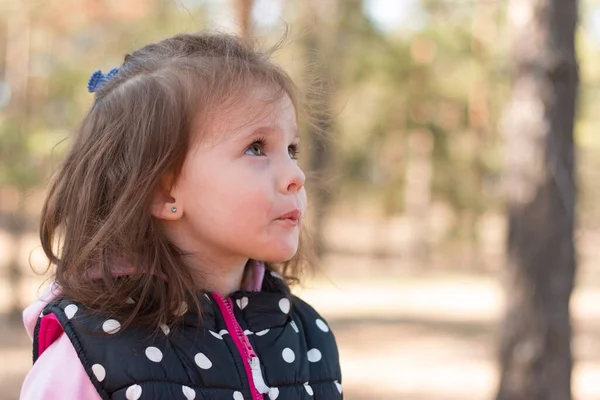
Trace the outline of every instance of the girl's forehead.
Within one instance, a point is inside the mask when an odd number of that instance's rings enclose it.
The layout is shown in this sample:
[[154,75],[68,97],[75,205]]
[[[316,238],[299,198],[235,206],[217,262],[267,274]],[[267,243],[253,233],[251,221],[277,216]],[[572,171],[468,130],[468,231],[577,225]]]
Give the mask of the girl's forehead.
[[211,141],[219,141],[235,138],[259,130],[283,131],[296,137],[298,129],[296,111],[293,103],[287,94],[278,94],[259,92],[232,99],[216,110],[205,133]]

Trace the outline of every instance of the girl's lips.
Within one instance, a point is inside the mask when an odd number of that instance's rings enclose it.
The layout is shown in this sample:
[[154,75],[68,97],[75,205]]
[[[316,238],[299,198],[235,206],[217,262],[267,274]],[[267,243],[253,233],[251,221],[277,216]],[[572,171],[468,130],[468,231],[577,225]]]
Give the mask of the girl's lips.
[[290,226],[298,226],[300,223],[302,215],[299,209],[295,209],[282,215],[276,219],[276,220],[284,223],[285,225]]
[[280,222],[288,226],[298,226],[300,222],[300,220],[298,219],[293,219],[287,218],[289,219],[277,219],[276,221]]

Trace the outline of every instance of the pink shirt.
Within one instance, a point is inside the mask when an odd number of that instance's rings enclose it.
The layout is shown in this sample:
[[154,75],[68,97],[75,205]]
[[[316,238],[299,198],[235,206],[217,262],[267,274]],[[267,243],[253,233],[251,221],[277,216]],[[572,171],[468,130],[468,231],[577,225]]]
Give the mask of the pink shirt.
[[[35,363],[25,378],[20,395],[20,400],[37,400],[41,399],[48,400],[71,399],[94,400],[102,400],[87,374],[69,338],[63,332],[41,355]],[[26,309],[23,314],[24,325],[29,336],[33,341],[33,333],[39,316],[45,306],[60,294],[60,289],[52,283],[40,298]]]
[[[102,400],[86,372],[69,338],[64,332],[59,335],[53,335],[52,338],[57,337],[41,354],[25,378],[20,395],[20,400],[63,400],[67,399],[90,400]],[[56,284],[50,284],[46,289],[43,295],[35,302],[25,309],[23,316],[24,324],[29,336],[33,341],[33,334],[38,318],[44,307],[62,292]],[[253,263],[254,268],[250,269],[242,286],[243,290],[260,291],[264,274],[264,265],[261,261]]]

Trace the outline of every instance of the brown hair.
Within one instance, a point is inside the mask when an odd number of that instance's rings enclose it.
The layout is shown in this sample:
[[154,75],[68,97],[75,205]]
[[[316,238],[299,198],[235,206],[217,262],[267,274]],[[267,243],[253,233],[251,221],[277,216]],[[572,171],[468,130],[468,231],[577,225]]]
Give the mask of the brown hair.
[[[120,318],[122,325],[133,323],[153,327],[174,321],[174,310],[196,290],[190,270],[184,264],[182,251],[167,239],[157,220],[150,215],[149,208],[152,191],[168,176],[170,185],[175,184],[192,141],[191,130],[206,132],[212,116],[232,99],[259,84],[272,89],[276,99],[287,93],[300,113],[298,91],[288,74],[270,60],[270,55],[282,42],[267,51],[261,51],[251,42],[232,35],[200,33],[178,35],[146,46],[126,56],[117,74],[97,90],[94,103],[75,133],[73,146],[53,178],[42,212],[40,231],[41,244],[51,264],[56,266],[55,278],[65,295],[95,312]],[[291,260],[280,264],[267,264],[267,268],[282,274],[291,284],[311,262],[313,252],[307,246],[308,234],[303,226],[299,250]],[[131,266],[134,270],[124,277],[114,273],[119,262]],[[137,300],[132,306],[127,303],[129,296]],[[195,306],[201,311],[198,300]]]

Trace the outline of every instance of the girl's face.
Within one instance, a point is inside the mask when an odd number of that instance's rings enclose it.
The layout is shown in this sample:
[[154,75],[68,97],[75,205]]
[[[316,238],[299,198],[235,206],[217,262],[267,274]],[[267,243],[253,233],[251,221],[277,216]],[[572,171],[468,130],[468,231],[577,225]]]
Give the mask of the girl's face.
[[[276,101],[269,99],[270,92],[263,90],[258,90],[227,111],[216,117],[210,134],[190,149],[183,167],[182,173],[171,194],[181,216],[177,221],[176,243],[185,250],[206,257],[212,261],[224,258],[251,258],[264,261],[279,262],[288,260],[294,256],[298,248],[301,221],[306,209],[305,175],[298,165],[296,158],[299,144],[299,135],[294,106],[287,95]],[[287,213],[289,218],[281,219]]]

